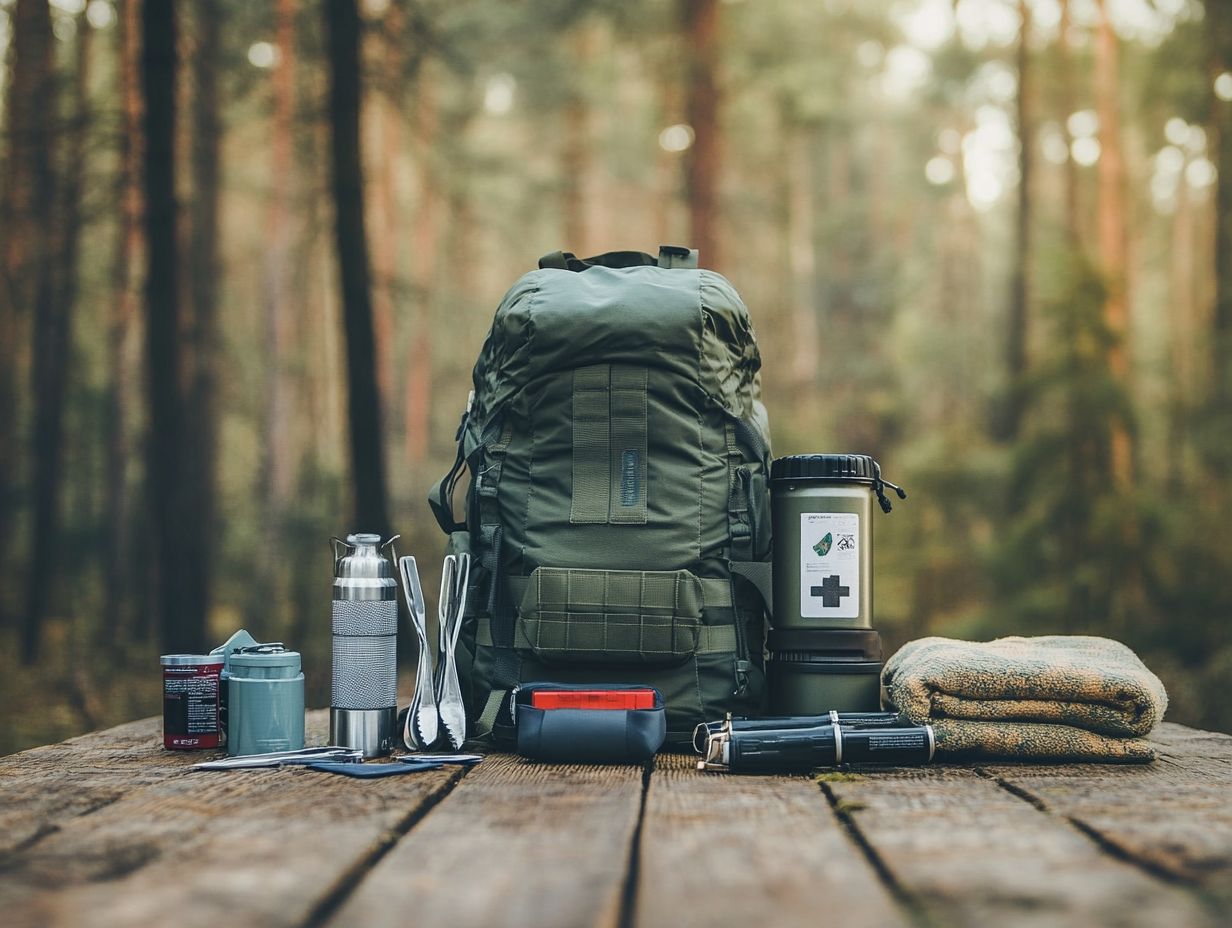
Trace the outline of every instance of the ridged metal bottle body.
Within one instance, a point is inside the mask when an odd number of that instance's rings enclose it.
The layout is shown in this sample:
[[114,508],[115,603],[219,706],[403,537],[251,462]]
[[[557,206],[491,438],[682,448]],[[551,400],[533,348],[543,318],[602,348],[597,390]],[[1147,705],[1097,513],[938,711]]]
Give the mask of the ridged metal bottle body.
[[331,622],[332,638],[331,743],[362,750],[367,757],[388,755],[394,744],[397,710],[397,590],[392,561],[382,555],[380,535],[356,534],[347,537],[348,555],[336,557]]

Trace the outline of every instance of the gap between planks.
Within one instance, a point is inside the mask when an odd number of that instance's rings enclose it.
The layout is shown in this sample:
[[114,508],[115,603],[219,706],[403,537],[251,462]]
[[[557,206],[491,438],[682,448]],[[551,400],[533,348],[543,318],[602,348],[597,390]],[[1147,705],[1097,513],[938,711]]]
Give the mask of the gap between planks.
[[510,755],[489,755],[467,778],[382,855],[324,921],[330,925],[403,926],[408,910],[423,924],[449,924],[457,928],[494,925],[575,928],[582,925],[615,928],[627,921],[627,899],[631,880],[630,865],[637,862],[636,836],[648,783],[645,767],[632,765],[560,765],[529,762]]
[[949,925],[1156,925],[1165,920],[1174,925],[1220,925],[1218,915],[1186,888],[1174,886],[1113,855],[1067,821],[966,766],[940,765],[934,767],[887,769],[825,786],[908,900],[919,907],[922,922]]
[[[13,801],[0,816],[20,834],[0,833],[13,841],[0,866],[0,902],[6,925],[135,924],[153,920],[158,912],[177,911],[177,925],[216,925],[218,918],[239,918],[253,924],[297,926],[327,913],[331,899],[346,896],[348,879],[357,879],[403,830],[413,828],[422,815],[460,780],[462,770],[434,771],[374,781],[359,781],[303,770],[260,770],[213,773],[191,772],[185,768],[200,757],[162,751],[155,719],[0,760],[0,791]],[[322,742],[327,728],[325,711],[308,713],[309,743]],[[71,761],[78,767],[70,777],[64,765]]]
[[818,785],[837,820],[842,826],[853,844],[868,861],[870,865],[890,894],[896,901],[906,917],[918,928],[926,928],[932,924],[921,906],[911,896],[895,876],[890,868],[866,837],[856,821],[850,808],[845,807],[825,780],[819,778]]
[[1150,734],[1160,756],[1155,764],[1117,768],[1104,765],[1043,766],[982,764],[987,772],[1043,804],[1053,815],[1062,816],[1109,853],[1175,885],[1189,887],[1222,916],[1232,907],[1232,810],[1227,797],[1232,794],[1232,736],[1165,723]]
[[315,928],[326,923],[343,904],[363,879],[395,845],[400,839],[406,835],[464,779],[471,767],[460,764],[446,782],[411,810],[406,816],[384,835],[366,856],[356,861],[334,886],[315,906],[303,923],[304,928]]

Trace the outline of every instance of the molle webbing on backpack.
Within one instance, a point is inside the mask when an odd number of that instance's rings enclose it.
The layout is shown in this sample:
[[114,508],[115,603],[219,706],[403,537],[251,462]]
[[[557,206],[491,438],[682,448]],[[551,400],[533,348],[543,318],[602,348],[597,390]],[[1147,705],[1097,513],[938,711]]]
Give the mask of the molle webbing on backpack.
[[622,365],[591,365],[573,371],[572,415],[573,443],[571,523],[646,524],[647,426],[647,373],[645,369]]
[[609,515],[610,464],[610,365],[595,365],[578,369],[573,372],[572,424],[573,432],[572,498],[570,523],[606,523]]
[[742,465],[744,459],[738,443],[734,424],[727,422],[725,426],[725,441],[728,466],[729,492],[728,510],[730,541],[733,560],[744,561],[752,560],[753,536],[749,510],[748,488],[744,481],[744,473]]

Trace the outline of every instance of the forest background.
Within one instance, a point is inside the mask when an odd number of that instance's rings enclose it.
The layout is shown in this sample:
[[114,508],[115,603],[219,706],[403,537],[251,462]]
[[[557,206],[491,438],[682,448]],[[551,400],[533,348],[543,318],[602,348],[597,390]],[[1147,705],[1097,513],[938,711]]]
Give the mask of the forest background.
[[877,620],[890,648],[918,635],[1106,634],[1129,642],[1167,682],[1174,720],[1232,731],[1232,582],[1232,3],[1227,0],[634,0],[216,0],[0,0],[0,540],[0,754],[159,710],[158,653],[212,646],[239,627],[303,651],[311,705],[328,703],[330,536],[358,529],[401,531],[403,549],[435,564],[442,543],[423,498],[449,463],[473,364],[501,294],[543,254],[692,245],[741,290],[757,326],[776,453],[871,452],[911,497],[877,523]]

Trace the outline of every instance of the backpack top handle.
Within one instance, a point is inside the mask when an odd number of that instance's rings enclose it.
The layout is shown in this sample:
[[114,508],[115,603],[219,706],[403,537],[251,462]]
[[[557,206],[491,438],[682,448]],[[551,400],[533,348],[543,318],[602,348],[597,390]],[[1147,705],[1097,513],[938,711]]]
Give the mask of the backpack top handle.
[[657,258],[647,253],[635,251],[614,251],[584,259],[577,258],[573,253],[560,251],[553,252],[540,258],[538,264],[540,269],[548,268],[581,272],[591,267],[624,268],[640,266],[656,266],[662,268],[675,268],[698,269],[698,250],[680,246],[662,245]]

